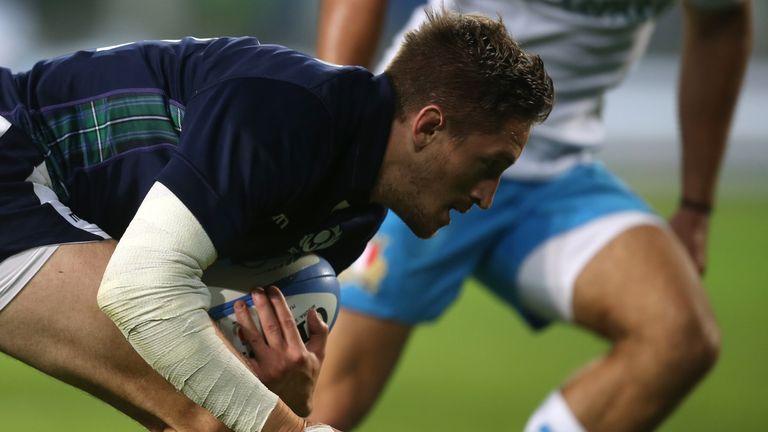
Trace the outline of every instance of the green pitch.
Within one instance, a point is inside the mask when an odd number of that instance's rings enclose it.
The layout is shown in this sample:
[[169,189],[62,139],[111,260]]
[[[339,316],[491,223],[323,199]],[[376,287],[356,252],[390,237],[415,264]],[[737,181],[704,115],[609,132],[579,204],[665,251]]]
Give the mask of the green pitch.
[[[583,332],[559,324],[540,334],[531,333],[517,316],[499,304],[478,284],[468,283],[459,301],[437,325],[420,329],[410,343],[410,347],[382,400],[360,431],[414,431],[521,430],[528,415],[544,396],[575,368],[604,349],[603,343]],[[721,197],[712,225],[713,235],[710,244],[710,269],[705,281],[723,333],[723,350],[719,363],[705,381],[664,426],[661,431],[703,431],[762,430],[768,421],[768,373],[768,344],[765,333],[768,328],[768,315],[764,310],[768,302],[768,198],[759,193],[760,198]],[[0,422],[2,430],[47,431],[141,431],[140,427],[111,408],[84,393],[48,378],[32,369],[0,354]],[[669,196],[658,195],[650,199],[665,215],[671,207]]]

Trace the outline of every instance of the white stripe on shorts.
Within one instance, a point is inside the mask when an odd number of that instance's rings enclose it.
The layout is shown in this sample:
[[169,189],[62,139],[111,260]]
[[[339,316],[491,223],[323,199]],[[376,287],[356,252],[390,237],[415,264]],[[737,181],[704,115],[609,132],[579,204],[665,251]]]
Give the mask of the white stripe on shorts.
[[11,301],[26,285],[42,267],[56,250],[59,245],[46,245],[25,250],[7,258],[0,263],[0,311],[6,307]]

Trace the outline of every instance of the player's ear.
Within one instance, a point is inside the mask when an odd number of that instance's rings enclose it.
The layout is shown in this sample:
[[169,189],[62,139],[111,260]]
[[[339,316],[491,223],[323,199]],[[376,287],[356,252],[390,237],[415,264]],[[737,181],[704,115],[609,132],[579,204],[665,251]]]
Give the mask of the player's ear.
[[445,128],[445,117],[440,107],[433,104],[431,104],[424,107],[415,114],[412,126],[412,132],[414,145],[416,151],[420,151],[432,142],[437,133]]

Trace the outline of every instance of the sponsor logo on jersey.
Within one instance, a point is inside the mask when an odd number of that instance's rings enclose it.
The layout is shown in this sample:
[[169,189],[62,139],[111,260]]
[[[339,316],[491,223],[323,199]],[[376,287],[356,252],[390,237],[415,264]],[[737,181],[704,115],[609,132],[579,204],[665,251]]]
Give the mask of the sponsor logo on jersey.
[[272,217],[272,221],[276,224],[278,225],[281,230],[286,228],[287,227],[289,223],[289,219],[286,215],[281,213]]
[[321,231],[317,233],[305,235],[300,241],[299,246],[301,251],[307,253],[328,248],[337,242],[341,238],[342,231],[339,225]]
[[[299,240],[298,244],[287,249],[283,255],[261,259],[247,259],[242,261],[238,261],[237,264],[259,272],[264,272],[288,265],[299,258],[313,252],[328,248],[335,244],[342,236],[343,232],[339,224],[315,233],[310,233],[305,235]],[[272,218],[274,222],[280,224],[283,220],[278,218],[279,215]],[[286,218],[284,223],[288,223]]]

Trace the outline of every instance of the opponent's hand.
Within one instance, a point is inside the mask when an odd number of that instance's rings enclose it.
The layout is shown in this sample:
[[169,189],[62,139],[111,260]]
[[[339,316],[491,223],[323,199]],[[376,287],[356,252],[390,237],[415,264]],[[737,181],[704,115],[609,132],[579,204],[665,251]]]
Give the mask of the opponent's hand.
[[240,329],[240,338],[254,351],[254,358],[246,359],[253,371],[266,386],[280,397],[296,414],[306,418],[311,411],[312,395],[324,356],[329,328],[312,309],[307,315],[309,338],[306,346],[302,341],[289,307],[280,291],[274,286],[265,290],[258,288],[252,294],[253,302],[263,330],[263,336],[258,330],[245,303],[239,300],[235,305],[235,313]]
[[692,259],[700,275],[705,274],[707,263],[707,245],[709,226],[709,215],[693,210],[682,207],[673,215],[669,222],[672,229],[682,243],[689,255]]

